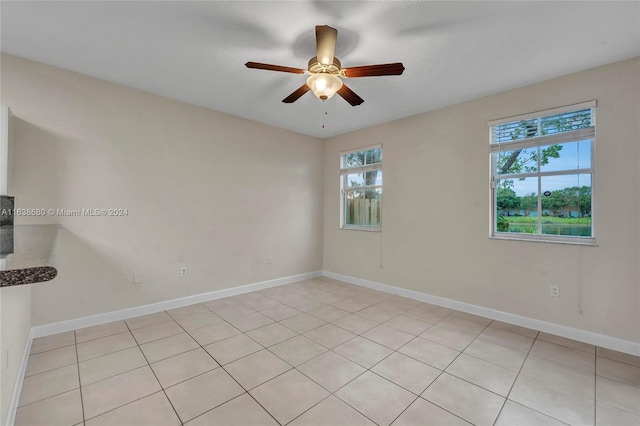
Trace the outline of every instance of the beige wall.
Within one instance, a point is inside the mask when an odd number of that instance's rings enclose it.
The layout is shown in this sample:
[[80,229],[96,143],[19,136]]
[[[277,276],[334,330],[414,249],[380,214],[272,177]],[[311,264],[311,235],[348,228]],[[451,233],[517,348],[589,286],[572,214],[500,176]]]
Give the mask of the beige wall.
[[31,286],[17,286],[15,287],[5,287],[0,290],[0,348],[2,356],[0,358],[2,363],[0,369],[0,424],[5,425],[16,379],[18,375],[31,327]]
[[[5,287],[0,290],[0,424],[5,424],[16,381],[18,376],[31,328],[31,286],[19,286],[17,287]],[[0,145],[5,144],[10,157],[14,149],[13,136],[15,128],[15,120],[3,104],[2,113],[2,124],[0,128]],[[11,191],[14,185],[11,164],[0,164],[0,172],[6,180],[6,186],[0,189],[3,194]]]
[[[381,125],[325,140],[324,158],[324,270],[353,276],[632,341],[640,342],[639,211],[640,178],[639,173],[640,59],[636,58]],[[597,149],[595,165],[597,247],[489,239],[489,210],[488,121],[501,118],[592,100],[597,99]],[[339,230],[339,151],[383,143],[384,190],[381,233]],[[561,286],[561,298],[548,297],[551,284]],[[363,256],[364,262],[356,262],[357,256]],[[582,305],[582,315],[578,311],[579,299]]]
[[[11,56],[2,54],[2,103],[10,106],[16,118],[16,149],[13,158],[16,208],[125,208],[129,212],[127,217],[50,217],[18,220],[22,223],[61,223],[64,227],[57,279],[32,286],[33,326],[202,293],[321,269],[322,225],[322,144],[320,140]],[[143,274],[143,284],[133,285],[133,273]],[[179,278],[179,267],[188,266],[188,277]]]
[[[640,60],[626,61],[393,122],[322,141],[3,54],[2,59],[2,103],[11,106],[16,116],[15,191],[17,207],[71,208],[128,208],[130,216],[117,218],[57,217],[25,220],[21,223],[62,223],[65,227],[59,265],[61,274],[53,282],[33,285],[33,325],[38,325],[290,275],[324,269],[629,340],[640,342],[639,239],[638,226],[640,186],[638,171]],[[488,149],[487,120],[597,99],[596,212],[598,247],[489,240]],[[382,143],[384,147],[383,233],[339,231],[338,151]],[[548,285],[561,285],[561,299],[549,298]],[[184,264],[190,269],[188,278],[178,278],[178,268]],[[143,274],[142,285],[132,285],[134,272]],[[580,299],[583,313],[576,312]]]

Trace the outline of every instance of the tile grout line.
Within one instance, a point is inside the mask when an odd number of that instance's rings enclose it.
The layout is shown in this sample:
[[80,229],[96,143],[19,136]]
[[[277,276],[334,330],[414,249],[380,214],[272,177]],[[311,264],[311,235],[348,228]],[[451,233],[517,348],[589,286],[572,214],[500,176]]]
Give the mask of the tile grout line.
[[[421,398],[428,402],[453,415],[463,420],[463,421],[471,423],[471,422],[463,418],[459,415],[452,412],[448,410],[444,407],[442,407],[434,402],[422,397],[422,393],[423,393],[444,374],[449,374],[451,373],[446,373],[446,369],[457,359],[470,344],[478,338],[478,336],[492,323],[488,323],[482,330],[470,343],[465,346],[465,348],[460,351],[453,348],[449,348],[459,352],[447,365],[446,367],[441,370],[435,366],[431,366],[441,371],[439,375],[422,391],[418,398]],[[452,375],[452,376],[485,390],[490,392],[495,393],[476,384],[470,382],[464,379]],[[437,322],[434,326],[449,316],[454,313],[452,312]],[[419,360],[410,356],[411,355],[405,355],[417,361],[423,362]],[[432,342],[448,348],[448,346],[441,344],[437,342]],[[403,413],[409,408],[410,407],[406,407]],[[419,335],[414,338],[421,338]],[[425,340],[430,341],[430,340],[422,338]],[[426,363],[425,363],[427,365],[431,365]],[[394,421],[398,419],[396,418]]]
[[[337,347],[347,343],[357,337],[361,337],[369,341],[384,347],[392,351],[392,352],[376,363],[368,368],[334,351],[335,347],[334,348],[326,348],[329,350],[306,361],[299,365],[303,365],[327,353],[327,352],[331,352],[352,362],[366,369],[361,373],[344,384],[339,388],[333,392],[326,388],[321,384],[316,382],[313,378],[308,376],[302,371],[298,370],[299,366],[293,368],[295,369],[321,387],[329,392],[329,395],[318,402],[311,407],[299,414],[296,418],[301,416],[314,407],[330,397],[333,396],[337,398],[348,406],[356,411],[368,419],[375,423],[375,422],[363,413],[335,394],[340,390],[347,386],[351,383],[356,380],[360,377],[368,372],[370,372],[375,375],[412,394],[412,396],[416,394],[400,385],[397,384],[371,370],[373,368],[398,351],[388,347],[377,342],[370,340],[362,335],[373,329],[385,324],[386,322],[391,320],[403,314],[401,312],[393,317],[384,322],[380,323],[377,321],[368,318],[360,317],[377,323],[379,324],[370,328],[366,330],[359,334],[353,333],[351,330],[343,329],[356,335],[355,336],[344,342],[336,346]],[[417,400],[420,396],[418,395],[403,411],[403,412]],[[350,315],[355,315],[360,316],[356,313],[368,308],[367,307],[354,312],[350,313]],[[419,336],[415,336],[411,340],[404,344],[407,344],[412,341]],[[331,324],[335,326],[340,327],[339,325],[336,325],[331,322],[327,322],[327,324]],[[325,326],[323,325],[310,330],[306,332],[308,332],[320,327]],[[376,306],[377,305],[370,305],[369,307]],[[337,318],[335,321],[341,318]],[[422,362],[417,360],[415,361]],[[393,420],[397,419],[397,417]],[[401,415],[402,413],[398,414]]]
[[[305,361],[297,366],[292,367],[301,374],[309,379],[316,384],[329,393],[328,395],[305,410],[288,422],[287,424],[291,423],[312,409],[326,400],[333,396],[342,402],[349,407],[362,415],[366,418],[374,423],[377,423],[371,419],[363,413],[359,411],[359,410],[337,396],[335,393],[366,373],[369,369],[353,361],[334,351],[335,347],[333,348],[324,348],[328,350],[320,354]],[[297,368],[329,352],[331,352],[352,362],[355,364],[365,368],[365,371],[355,377],[344,384],[339,388],[335,391],[331,391],[310,377],[302,371]],[[362,337],[361,335],[365,333],[371,329],[366,330],[360,334],[353,333],[352,331],[339,327],[339,326],[327,321],[326,323],[320,326],[314,328],[305,332],[306,333],[312,331],[325,325],[330,324],[349,332],[355,335],[348,340],[336,346],[336,347],[349,342],[349,341],[353,340],[357,337]],[[355,315],[355,312],[351,313],[348,315]],[[324,347],[324,346],[319,343],[314,341],[316,343]],[[304,336],[304,334],[299,334],[300,336]],[[327,306],[333,306],[328,304],[327,304]],[[335,320],[340,319],[339,317]],[[349,312],[348,310],[344,312]],[[371,328],[372,330],[375,326]],[[390,353],[387,357],[391,355]]]
[[[495,426],[495,423],[499,417],[505,404],[507,400],[507,396],[503,396],[496,393],[478,384],[473,383],[463,378],[461,378],[450,373],[446,373],[454,377],[455,377],[468,383],[478,387],[501,397],[504,399],[500,409],[496,415],[496,416],[493,423]],[[446,369],[453,364],[458,357],[477,339],[478,339],[481,334],[488,328],[489,328],[491,324],[494,321],[490,321],[490,322],[486,324],[484,328],[479,332],[473,340],[466,345],[452,361],[448,364],[446,368],[442,370],[442,374],[439,377],[446,372]],[[457,311],[454,310],[454,311],[440,321],[439,322],[452,315],[452,314]],[[430,402],[435,405],[438,405],[433,402],[429,401]],[[446,410],[447,411],[444,407],[439,407]],[[436,381],[434,380],[435,381],[431,383],[433,384]],[[462,420],[469,421],[465,419],[464,419]],[[515,378],[514,380],[513,384],[514,382],[515,384]],[[461,418],[463,417],[457,416]],[[470,420],[469,423],[471,423]],[[516,378],[517,380],[517,375]]]
[[[243,385],[225,369],[223,364],[217,361],[214,356],[210,353],[196,340],[191,335],[185,328],[178,324],[184,331],[187,334],[199,345],[201,349],[213,359],[226,374],[230,377],[244,390],[243,394],[238,395],[215,406],[193,418],[187,421],[190,421],[207,413],[227,403],[232,400],[237,398],[245,394],[249,395],[263,410],[273,418],[276,423],[280,424],[274,416],[260,404]],[[243,335],[254,341],[251,337],[246,335],[246,333],[241,331],[225,320],[224,321],[226,322],[237,330]],[[229,364],[238,360],[249,356],[260,351],[257,351],[232,361]],[[207,309],[219,317],[216,313],[212,311],[207,307],[202,305]],[[193,379],[194,377],[187,379],[180,383]],[[210,370],[199,375],[202,375],[214,370]],[[255,342],[260,346],[264,348],[259,342]],[[164,387],[160,384],[160,385],[164,392]],[[167,398],[173,406],[171,402],[167,394]],[[231,336],[228,338],[235,337],[236,336]],[[178,415],[178,417],[182,422],[182,420]],[[227,339],[221,339],[222,341]],[[280,374],[287,373],[284,372]],[[291,370],[286,370],[289,371]],[[197,377],[199,376],[194,376]],[[174,386],[176,385],[171,385]],[[166,391],[165,394],[166,396]],[[175,412],[175,407],[174,410]]]
[[[84,404],[82,401],[83,417],[84,421],[93,419],[107,413],[123,407],[132,403],[140,400],[160,392],[159,390],[148,395],[143,396],[135,399],[126,403],[113,408],[97,415],[89,419],[84,419]],[[84,386],[81,383],[79,390],[81,391],[83,387],[92,385],[100,382],[117,376],[123,374],[145,367],[146,366],[139,366],[141,367],[136,367],[104,378],[91,383]],[[89,361],[95,359],[105,356],[124,351],[136,347],[140,349],[140,345],[138,345],[133,334],[132,336],[136,342],[136,346],[133,346],[116,351],[105,354],[82,361],[83,362]],[[153,373],[153,370],[150,365],[144,353],[140,350],[148,365]],[[128,332],[115,333],[118,334],[123,334]],[[80,362],[77,363],[79,369]],[[161,385],[160,384],[161,390],[163,390]],[[110,337],[109,335],[104,337]],[[157,377],[156,375],[156,380],[158,380]],[[166,337],[171,337],[170,335]],[[74,334],[75,336],[75,329]],[[154,374],[155,377],[155,371]],[[128,328],[128,323],[127,326]],[[96,340],[98,339],[93,339]],[[158,382],[160,385],[159,381]]]
[[74,337],[74,343],[76,355],[76,364],[78,375],[78,382],[80,398],[82,417],[82,423],[84,424],[85,420],[84,399],[83,400],[82,385],[80,371],[80,363],[78,357],[77,339],[76,335],[76,331],[74,329],[73,333]]
[[[317,318],[325,322],[325,324],[320,325],[304,332],[305,333],[300,333],[296,330],[292,330],[298,334],[298,335],[277,343],[268,347],[265,347],[265,349],[280,359],[282,359],[276,354],[272,352],[269,348],[297,337],[302,336],[327,349],[327,351],[321,353],[305,361],[297,366],[292,366],[292,369],[296,371],[306,377],[326,391],[328,392],[328,395],[305,410],[292,419],[286,424],[288,424],[294,421],[309,411],[313,408],[329,398],[333,396],[344,403],[349,407],[362,415],[366,418],[370,420],[374,423],[372,419],[371,419],[363,413],[362,413],[354,407],[347,403],[334,394],[339,390],[346,386],[353,381],[370,370],[365,367],[365,371],[360,374],[341,386],[340,388],[333,392],[325,388],[322,384],[318,383],[312,378],[307,375],[302,371],[297,368],[307,363],[324,355],[329,352],[331,352],[350,361],[357,365],[364,367],[357,363],[343,356],[338,353],[334,352],[335,347],[333,348],[327,348],[321,344],[306,336],[304,334],[317,329],[326,325],[330,324],[342,329],[355,335],[346,341],[339,344],[336,347],[349,342],[357,337],[362,337],[361,335],[365,333],[371,329],[366,330],[359,334],[354,333],[351,331],[340,327],[336,325],[329,321],[325,321],[324,319],[316,317]],[[284,372],[272,378],[257,386],[256,387],[260,386],[286,373]],[[349,314],[344,316],[355,315],[358,311],[354,312],[350,312],[345,310],[345,312],[349,312]],[[308,314],[315,317],[314,315],[309,313],[310,311],[306,312],[303,312],[303,314]],[[382,324],[378,322],[378,325],[371,328],[372,329]],[[325,306],[334,306],[329,304],[325,304]],[[384,358],[385,359],[393,353],[393,352]],[[279,320],[277,323],[280,324]],[[285,362],[287,360],[282,360]],[[337,318],[337,320],[341,318]],[[288,372],[292,370],[288,370]],[[265,409],[265,411],[269,411]],[[285,319],[281,320],[284,321]],[[285,325],[282,326],[286,327]]]
[[[31,374],[27,376],[25,374],[24,378],[37,376],[37,375],[50,372],[56,370],[60,368],[68,367],[72,365],[77,364],[77,360],[73,362],[70,362],[67,364],[62,365],[46,370]],[[74,352],[76,352],[76,358],[77,356],[77,352],[74,346]],[[68,345],[67,348],[72,346],[73,345]]]
[[[137,398],[126,403],[110,409],[106,411],[96,415],[90,418],[85,420],[86,421],[90,421],[109,413],[110,413],[119,409],[127,406],[151,396],[159,393],[163,391],[161,389],[150,394]],[[144,366],[142,367],[138,367],[140,368],[144,368]],[[179,423],[182,425],[182,422]],[[132,371],[134,370],[129,370]]]
[[[222,364],[218,363],[223,370],[234,380],[238,383],[238,384],[245,392],[247,394],[268,414],[279,424],[282,424],[258,401],[254,397],[249,390],[248,390],[237,381],[235,377],[234,377],[226,370]],[[296,366],[293,366],[286,361],[281,360],[292,367],[286,371],[279,374],[273,377],[266,381],[255,386],[250,389],[254,389],[267,383],[287,373],[292,370],[295,370],[304,375],[300,370],[298,370]],[[270,319],[275,322],[273,322],[254,329],[248,330],[245,332],[237,330],[242,334],[254,341],[255,341],[251,336],[247,335],[248,332],[257,329],[268,326],[272,324],[279,324],[288,329],[291,328],[279,323],[289,318],[284,318],[280,321],[275,320],[267,316]],[[274,346],[300,336],[306,337],[308,340],[308,337],[304,336],[304,333],[300,333],[296,330],[291,330],[298,334],[295,336],[293,336],[280,342],[274,344],[269,347]],[[314,407],[321,402],[330,397],[330,396],[334,394],[330,392],[329,395],[308,409],[304,411],[294,418],[290,422],[294,420],[298,417],[305,413],[309,410]],[[230,400],[226,401],[221,404],[214,407],[195,417],[197,418],[201,416],[210,411],[215,409],[220,406],[240,396],[242,396],[238,395]],[[267,347],[256,341],[257,344],[264,349],[279,359],[283,359],[278,356],[278,355],[274,353]],[[236,359],[228,363],[229,364],[245,358],[256,353],[261,351],[257,351],[252,353]],[[213,356],[198,342],[196,341],[205,352],[215,361],[217,362]],[[322,324],[318,326],[306,331],[307,332],[311,331],[330,323],[331,322],[325,321],[325,324]],[[276,300],[278,302],[285,306],[298,310],[299,309]],[[300,315],[309,314],[307,315],[315,316],[309,313],[309,311],[305,312],[306,311],[301,311]],[[223,318],[223,322],[224,321],[229,324],[233,327],[233,324],[230,324],[227,320]],[[253,309],[253,308],[239,301],[243,305],[249,307],[247,308]],[[217,340],[222,341],[235,336],[231,336],[224,339]],[[318,355],[312,359],[314,359],[327,352],[323,352],[323,353]],[[205,306],[210,311],[217,315],[214,311]],[[291,318],[297,316],[297,315],[293,315]],[[268,298],[270,296],[263,296]],[[311,359],[308,360],[304,362],[310,361]],[[259,313],[261,311],[255,311]],[[211,344],[216,343],[215,341]],[[270,300],[275,300],[274,298]],[[322,387],[319,383],[318,385]],[[324,321],[320,318],[320,320]],[[189,334],[187,330],[187,334]],[[329,304],[324,304],[327,305]],[[317,343],[319,342],[314,342]]]
[[[526,408],[540,414],[553,419],[562,423],[566,424],[567,423],[549,414],[540,411],[532,407],[527,406],[516,401],[509,399],[509,397],[521,373],[523,367],[529,357],[535,343],[535,342],[539,340],[538,337],[540,332],[539,331],[534,339],[519,370],[515,380],[510,389],[507,395],[506,401],[510,401]],[[543,339],[539,341],[544,341]],[[523,376],[530,377],[525,375]],[[500,411],[502,412],[502,408]]]
[[[217,363],[219,367],[207,371],[174,384],[171,387],[175,386],[181,383],[183,383],[196,377],[198,377],[207,373],[213,371],[218,368],[220,368],[224,370],[226,374],[228,374],[244,391],[244,393],[248,394],[253,398],[245,388],[230,374],[228,372],[224,367],[223,364],[219,363],[197,340],[193,338],[189,332],[180,324],[176,321],[175,317],[174,317],[167,311],[162,311],[164,312],[171,317],[174,322],[181,328],[182,328],[184,333],[185,333],[195,341],[199,346],[199,348],[195,348],[192,350],[203,349],[206,354],[210,357]],[[232,336],[230,336],[224,339],[220,339],[219,341],[227,340],[228,339],[236,336],[240,334],[245,334],[245,333],[239,330],[231,324],[226,320],[221,317],[206,306],[201,303],[197,304],[201,305],[210,312],[219,317],[223,321],[228,324],[239,332],[239,334]],[[187,420],[190,421],[201,416],[210,411],[226,403],[243,395],[244,394],[240,394],[208,410],[191,419]],[[171,402],[170,398],[166,395],[165,388],[164,388],[161,383],[160,385],[167,398],[171,404],[175,412],[175,408]],[[242,359],[255,353],[257,352],[253,352],[253,353],[246,355],[235,360],[230,362],[234,362],[240,359]],[[191,351],[187,351],[185,352],[180,353],[182,354],[178,354],[162,359],[168,359]],[[183,425],[184,423],[176,411],[176,414],[180,420]],[[196,330],[203,327],[196,327],[198,328],[196,328],[190,331],[192,331]],[[208,325],[213,325],[220,323],[219,321],[218,323],[211,324]],[[265,411],[270,415],[271,415],[266,409]],[[153,372],[153,368],[149,365]],[[189,306],[194,306],[192,305],[186,305]],[[210,344],[217,343],[215,342],[214,342]],[[209,326],[205,325],[204,327]],[[172,336],[168,336],[166,337],[170,337]],[[154,370],[154,374],[155,376],[155,372]],[[250,339],[250,336],[246,336],[249,337]],[[182,333],[177,333],[180,334]],[[158,360],[161,361],[163,360]],[[257,401],[256,402],[259,404]]]
[[[442,370],[439,371],[441,371],[439,375],[435,378],[425,390],[439,378],[442,374],[446,373],[452,375],[452,376],[457,378],[470,384],[492,393],[504,399],[503,405],[499,411],[495,421],[494,422],[496,421],[508,399],[507,397],[499,394],[491,390],[477,384],[469,381],[463,378],[453,375],[450,373],[446,372],[446,369],[463,353],[466,348],[472,344],[475,340],[479,338],[480,334],[489,327],[491,326],[492,321],[491,321],[485,325],[482,329],[482,330],[477,333],[473,340],[472,340],[461,350],[455,349],[457,348],[451,348],[438,342],[432,341],[426,338],[424,338],[419,335],[415,335],[413,339],[409,341],[404,345],[401,347],[403,347],[413,341],[417,338],[419,337],[420,338],[442,346],[452,349],[459,352],[457,356]],[[420,395],[415,399],[421,398],[430,403],[437,406],[442,409],[448,412],[457,417],[463,419],[460,416],[447,410],[443,407],[441,407],[433,402],[428,400],[427,400]],[[399,350],[394,350],[394,354],[396,352],[403,355],[422,363],[427,365],[431,365],[427,363],[426,363],[411,356],[398,351]],[[377,375],[382,378],[412,393],[409,389],[407,389],[400,385],[385,378],[385,377],[381,376],[374,371],[371,371],[372,373]],[[434,324],[432,324],[432,327],[439,324],[442,321],[449,317],[454,313],[456,312],[455,309],[454,311],[450,313]],[[377,363],[373,366],[372,365],[371,369],[382,362],[393,354],[393,353],[392,353]],[[515,349],[496,343],[488,341],[487,342],[495,344],[510,349],[515,350]],[[448,327],[440,325],[443,327],[449,329],[453,331],[458,331],[453,329],[453,327]],[[530,350],[533,345],[535,339],[534,337],[531,345],[529,349]],[[474,358],[478,359],[482,361],[489,362],[476,357],[471,356]],[[403,412],[407,410],[411,404],[403,410]],[[515,383],[515,379],[514,378],[514,382],[511,386],[512,388]],[[494,364],[495,365],[504,369],[504,367]],[[433,368],[435,368],[439,370],[439,368],[435,367]],[[398,418],[396,417],[397,418],[393,420],[395,421]],[[526,337],[531,337],[529,336],[523,336]],[[385,323],[387,322],[383,323],[381,324],[387,324]],[[502,330],[505,331],[509,331],[507,330]],[[513,333],[516,334],[520,334],[518,333]],[[404,314],[400,314],[398,315],[402,315]],[[343,387],[347,385],[345,383],[345,385]],[[390,321],[391,319],[387,320]],[[485,339],[480,339],[483,340]],[[378,342],[373,342],[376,343]],[[516,378],[517,380],[517,375]]]
[[[513,382],[508,391],[503,404],[494,422],[494,426],[497,421],[505,406],[507,401],[510,401],[509,397],[517,381],[529,355],[534,344],[537,339],[539,332],[538,332],[532,342],[521,365]],[[520,404],[521,405],[532,410],[534,409]],[[537,410],[533,410],[535,411],[537,412]]]
[[[469,342],[469,344],[467,344],[465,348],[469,346],[482,332],[485,329],[490,326],[491,322],[489,322],[489,323],[485,325],[483,329],[476,333],[474,339]],[[392,349],[394,351],[386,357],[382,360],[381,360],[373,366],[365,371],[371,371],[371,368],[375,367],[375,365],[379,364],[379,363],[384,361],[384,359],[385,359],[392,355],[392,354],[397,352],[397,350]],[[382,325],[394,318],[401,315],[406,312],[405,310],[405,312],[397,313],[397,315],[381,323],[378,323],[378,326],[381,325]],[[451,313],[440,320],[439,322],[450,316],[454,313],[452,311]],[[464,351],[464,347],[461,351],[459,351],[458,356],[451,361],[453,362],[459,355],[459,354],[463,352]],[[414,336],[414,338],[409,341],[411,341],[415,340],[416,337],[419,337],[419,334],[418,336]],[[368,331],[368,330],[364,332],[356,336],[360,336]],[[443,369],[438,377],[445,371]],[[358,314],[356,313],[360,311],[356,311],[351,314]],[[507,398],[505,397],[503,397],[505,402],[506,402]],[[491,392],[493,392],[487,389],[486,389],[487,391]],[[373,328],[378,327],[376,326],[375,326],[371,328]],[[372,373],[376,374],[373,370]],[[343,387],[347,385],[348,383],[344,385],[343,386]],[[454,329],[453,331],[458,331]],[[458,349],[453,348],[453,349],[458,350]],[[401,385],[400,387],[404,389]],[[502,397],[502,395],[500,395],[498,396]],[[372,305],[370,306],[374,306],[376,305]],[[433,343],[437,343],[439,342],[435,342]],[[420,362],[422,361],[416,360]],[[444,368],[448,368],[448,366]],[[387,379],[385,378],[385,380],[389,380]],[[360,377],[360,374],[359,376],[356,377]],[[499,411],[498,416],[500,413]],[[367,309],[365,308],[364,308],[362,309]],[[404,331],[402,330],[401,330],[399,331]],[[509,331],[507,330],[506,330],[504,331]],[[361,373],[364,374],[364,373],[365,372]],[[355,379],[356,378],[352,379],[355,380]],[[470,382],[469,382],[467,383],[472,383]],[[330,303],[329,305],[331,306]],[[407,344],[409,343],[408,341]],[[450,362],[449,365],[451,364]],[[504,402],[503,405],[504,407]],[[330,321],[329,323],[331,323]],[[438,324],[437,322],[436,324]],[[448,326],[447,328],[449,328]],[[453,328],[452,326],[451,328]],[[427,338],[426,340],[428,340]],[[345,343],[344,341],[343,343]],[[392,348],[388,348],[390,349]],[[308,362],[307,360],[306,362]],[[514,381],[515,383],[515,380]],[[513,387],[513,384],[512,385]],[[418,397],[419,399],[419,396]],[[415,400],[414,401],[415,403]],[[406,411],[406,408],[405,409]]]
[[[166,393],[165,389],[160,382],[147,357],[144,353],[138,341],[133,334],[129,326],[125,320],[125,324],[137,345],[137,347],[147,363],[147,365],[151,371],[159,385],[162,391],[169,403],[181,424],[185,424],[184,423],[181,418],[177,412],[172,402]],[[145,398],[156,393],[155,391],[153,394],[147,395],[140,398],[138,400]],[[127,405],[126,403],[122,406]],[[170,335],[166,337],[171,337]],[[136,402],[132,401],[130,402]]]
[[[81,388],[80,383],[78,383],[78,387],[57,393],[51,395],[41,399],[36,400],[24,405],[19,405],[19,401],[16,410],[25,407],[47,400],[47,399],[62,395],[73,391],[77,389],[80,390]],[[78,364],[77,361],[76,363],[72,363],[52,369],[28,376],[29,378],[37,376],[42,374],[49,373],[56,370],[71,367]],[[67,345],[63,347],[69,347],[74,345]],[[78,375],[78,382],[79,380],[79,373]],[[74,334],[74,340],[75,338],[75,332]]]
[[[355,410],[370,420],[374,421],[360,411],[355,407],[354,407],[335,394],[340,390],[349,385],[349,384],[368,372],[370,372],[384,380],[385,380],[394,385],[397,386],[413,395],[417,395],[415,393],[396,383],[380,375],[374,371],[372,369],[379,364],[396,353],[398,353],[426,365],[429,365],[408,355],[403,354],[396,349],[393,349],[381,344],[381,343],[373,341],[361,335],[381,325],[383,325],[387,322],[403,314],[404,313],[400,313],[393,317],[382,323],[378,323],[378,325],[371,328],[357,335],[350,339],[346,342],[341,343],[339,346],[348,342],[352,340],[356,337],[361,337],[369,341],[382,346],[392,351],[392,352],[379,361],[374,364],[368,368],[351,360],[336,352],[332,349],[327,350],[332,352],[350,361],[355,363],[355,364],[365,368],[366,369],[362,373],[345,383],[340,388],[333,392],[325,388],[319,383],[318,383],[312,378],[308,376],[303,372],[299,370],[298,371],[325,389],[330,392],[330,395],[325,398],[313,406],[306,410],[297,417],[299,417],[308,411],[316,405],[333,395],[348,406]],[[417,399],[422,398],[418,394],[414,400],[397,416],[393,421],[398,420],[396,419],[413,404]],[[419,335],[414,335],[413,338],[401,346],[399,349],[419,337]],[[444,370],[440,370],[440,374],[429,384],[431,385],[439,377],[444,373]],[[308,362],[325,354],[325,352],[317,356],[304,362]],[[451,412],[451,414],[457,417],[462,419],[462,418]],[[361,312],[357,311],[352,313],[352,315],[357,315],[357,312]],[[371,321],[378,322],[368,318],[364,318]],[[449,411],[441,407],[440,408],[450,413]],[[447,318],[450,314],[441,319]],[[370,305],[375,307],[377,305]],[[364,308],[360,310],[367,309],[368,308]],[[429,386],[424,389],[426,390]],[[484,327],[486,328],[488,326],[488,325]],[[410,332],[406,334],[411,334]],[[436,366],[435,368],[439,370]],[[429,402],[433,404],[432,402],[428,401]],[[297,371],[297,367],[295,367]],[[382,309],[384,308],[379,308]],[[398,330],[401,331],[403,330]],[[438,342],[433,342],[436,343]],[[302,365],[305,363],[301,364]]]
[[[137,346],[137,342],[134,337],[130,332],[131,331],[126,331],[122,332],[119,332],[115,334],[103,337],[98,339],[94,339],[93,341],[99,340],[100,339],[112,337],[118,335],[129,333],[136,343],[136,345],[131,346],[112,351],[113,352],[108,352],[88,358],[84,359],[81,362],[78,357],[78,363],[85,362],[98,358],[103,356],[108,355],[115,353],[132,348]],[[81,345],[85,343],[91,343],[89,342],[83,342],[79,344],[80,346]],[[77,346],[76,344],[76,349],[78,346],[78,344]]]
[[594,378],[593,383],[594,381],[594,392],[593,397],[594,401],[593,406],[594,410],[593,419],[593,425],[597,425],[597,347],[594,347],[594,369],[593,367]]
[[[154,375],[158,381],[157,376],[151,367],[150,363],[142,350],[140,345],[125,320],[122,320],[127,328],[128,331],[123,331],[93,339],[80,343],[87,343],[91,341],[97,340],[102,338],[111,337],[118,334],[122,334],[129,333],[132,337],[137,345],[129,347],[120,349],[116,351],[105,353],[79,362],[78,355],[78,344],[75,339],[75,330],[73,330],[74,336],[74,344],[68,345],[58,348],[54,348],[47,351],[39,352],[42,353],[47,352],[67,347],[74,346],[76,354],[76,362],[50,370],[45,371],[32,375],[33,376],[55,370],[61,368],[68,367],[75,364],[78,370],[78,389],[81,395],[81,406],[83,413],[83,421],[87,420],[84,415],[84,404],[82,398],[82,388],[108,379],[144,367],[144,366],[137,367],[108,376],[96,381],[89,384],[83,386],[81,382],[80,376],[79,365],[81,362],[85,362],[93,360],[101,357],[110,355],[137,347],[140,351],[145,359],[147,366],[149,366],[154,374]],[[138,401],[151,395],[159,392],[159,391],[153,393],[131,401],[113,408],[109,410],[92,417],[92,419],[106,413],[130,404],[134,402]],[[176,324],[182,328],[175,320],[167,311],[160,311],[166,313],[170,316],[171,320],[164,321],[154,324],[150,324],[144,327],[140,327],[135,330],[137,330],[148,327],[171,321],[176,322]],[[23,405],[25,406],[45,400],[49,398],[55,397],[74,390],[74,389],[69,390],[71,391],[66,391],[58,393],[36,401]],[[144,344],[150,343],[177,335],[178,334],[167,336],[147,342]],[[174,357],[190,351],[186,351],[179,354],[176,354],[158,361],[160,361]],[[197,341],[195,342],[210,356],[215,360]],[[192,338],[189,332],[183,328],[184,332]],[[167,395],[167,398],[175,412],[175,409]],[[164,392],[164,387],[159,383],[162,391]],[[239,360],[252,354],[250,354],[237,359]],[[191,379],[191,378],[178,382],[181,383]],[[197,377],[207,372],[193,376]],[[246,334],[239,330],[239,334]],[[218,363],[221,368],[223,366]],[[198,349],[197,347],[192,350]],[[226,340],[226,338],[220,340]],[[179,420],[181,418],[178,416]],[[165,394],[166,397],[166,391]]]
[[[63,346],[50,349],[39,352],[33,353],[29,353],[29,357],[36,355],[44,354],[50,352],[61,349],[71,347],[69,346],[74,346],[76,345],[74,342],[73,344],[65,345]],[[47,336],[42,336],[45,337],[49,337]],[[74,331],[75,333],[75,330],[71,330]]]
[[[455,377],[468,383],[478,387],[494,394],[505,399],[495,419],[493,424],[495,424],[500,416],[505,405],[507,401],[511,401],[508,397],[519,376],[521,370],[524,363],[528,357],[530,351],[538,337],[539,331],[538,332],[531,343],[529,349],[525,355],[525,358],[517,373],[516,377],[511,385],[507,396],[503,396],[491,390],[477,384],[469,381],[465,379],[454,375],[450,373],[446,373]],[[475,340],[479,339],[483,341],[497,345],[509,349],[524,353],[513,348],[494,342],[480,338],[480,334],[485,330],[490,327],[493,322],[493,320],[486,325],[483,329],[460,353],[442,372],[445,373],[447,368],[458,358],[460,354],[464,353],[464,350],[470,346]],[[492,364],[510,371],[514,371],[509,369],[508,369],[497,364],[475,357],[472,355],[466,354],[466,355]],[[505,331],[522,336],[531,338],[531,336],[522,335],[522,334],[508,330],[499,329]],[[539,412],[531,408],[523,405],[523,407],[530,409],[534,411]],[[430,401],[429,401],[435,405],[438,405]],[[500,328],[498,327],[492,327],[495,328]],[[513,401],[511,402],[518,403]],[[439,407],[443,409],[443,407]],[[547,414],[541,413],[545,415]],[[445,346],[447,345],[442,345]],[[523,404],[518,404],[521,405]]]

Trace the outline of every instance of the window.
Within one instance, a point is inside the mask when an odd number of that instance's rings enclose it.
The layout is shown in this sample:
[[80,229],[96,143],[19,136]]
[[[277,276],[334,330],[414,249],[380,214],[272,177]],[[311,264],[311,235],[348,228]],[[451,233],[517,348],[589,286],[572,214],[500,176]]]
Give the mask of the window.
[[373,230],[377,231],[381,230],[382,176],[382,146],[376,146],[340,154],[341,184],[341,228],[346,229]]
[[595,139],[595,101],[577,105],[490,122],[491,194],[492,199],[491,236],[495,238],[521,239],[591,244],[595,243],[593,220],[593,159]]

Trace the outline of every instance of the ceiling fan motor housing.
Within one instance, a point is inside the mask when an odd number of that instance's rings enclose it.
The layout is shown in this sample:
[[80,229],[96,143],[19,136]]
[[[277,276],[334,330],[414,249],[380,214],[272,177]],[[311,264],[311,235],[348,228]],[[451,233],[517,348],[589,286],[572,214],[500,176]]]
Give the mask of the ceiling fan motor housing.
[[325,73],[337,75],[340,75],[341,67],[341,63],[338,58],[334,57],[332,64],[323,64],[319,62],[317,56],[310,59],[308,63],[308,71],[313,74],[320,73]]

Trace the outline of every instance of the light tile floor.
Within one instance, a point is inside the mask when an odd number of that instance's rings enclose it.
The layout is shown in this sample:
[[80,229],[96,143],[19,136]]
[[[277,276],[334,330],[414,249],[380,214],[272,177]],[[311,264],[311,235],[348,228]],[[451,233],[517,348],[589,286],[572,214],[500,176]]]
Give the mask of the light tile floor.
[[465,425],[640,425],[640,358],[524,328],[324,278],[319,278],[37,339],[33,342],[16,417],[16,425],[115,425],[119,426],[200,425]]

